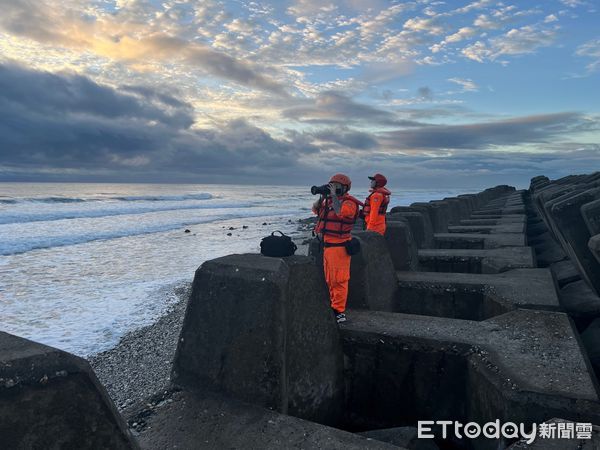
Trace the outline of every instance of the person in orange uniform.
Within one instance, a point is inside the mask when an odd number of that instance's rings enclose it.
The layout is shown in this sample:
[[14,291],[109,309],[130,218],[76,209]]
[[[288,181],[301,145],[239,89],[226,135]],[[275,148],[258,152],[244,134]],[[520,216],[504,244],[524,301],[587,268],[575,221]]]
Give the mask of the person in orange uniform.
[[370,194],[365,201],[362,213],[365,221],[366,230],[374,231],[382,235],[385,235],[386,225],[386,212],[389,204],[391,192],[384,186],[388,183],[386,177],[378,173],[372,177],[368,177],[371,181],[371,187]]
[[351,232],[358,216],[362,203],[347,193],[351,187],[351,181],[349,177],[343,174],[335,174],[330,178],[329,187],[330,192],[328,196],[322,197],[313,204],[313,212],[318,215],[318,220],[314,231],[322,240],[324,248],[323,261],[325,279],[329,289],[331,305],[338,323],[346,321],[345,313],[347,300],[351,258],[346,249],[346,243],[352,239]]

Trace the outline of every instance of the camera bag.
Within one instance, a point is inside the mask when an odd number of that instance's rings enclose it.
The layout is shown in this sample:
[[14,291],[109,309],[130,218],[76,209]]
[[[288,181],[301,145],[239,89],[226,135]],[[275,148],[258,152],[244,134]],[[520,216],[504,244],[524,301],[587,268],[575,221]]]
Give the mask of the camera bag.
[[[297,248],[297,247],[290,237],[284,234],[280,231],[274,231],[269,236],[262,238],[260,245],[262,255],[272,257],[280,257],[293,256]],[[275,233],[280,233],[280,236],[275,235]]]

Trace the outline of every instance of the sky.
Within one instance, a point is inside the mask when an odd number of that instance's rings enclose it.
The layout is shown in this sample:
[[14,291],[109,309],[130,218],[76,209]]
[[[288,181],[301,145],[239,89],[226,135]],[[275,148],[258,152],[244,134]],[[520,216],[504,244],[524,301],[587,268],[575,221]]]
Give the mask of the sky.
[[393,185],[406,188],[478,188],[504,183],[527,188],[531,177],[543,174],[553,179],[574,173],[589,173],[600,167],[600,4],[596,0],[486,1],[282,0],[278,1],[104,0],[0,0],[0,181],[161,182],[184,183],[309,184],[326,182],[331,174],[341,171],[365,186],[368,174],[384,173]]

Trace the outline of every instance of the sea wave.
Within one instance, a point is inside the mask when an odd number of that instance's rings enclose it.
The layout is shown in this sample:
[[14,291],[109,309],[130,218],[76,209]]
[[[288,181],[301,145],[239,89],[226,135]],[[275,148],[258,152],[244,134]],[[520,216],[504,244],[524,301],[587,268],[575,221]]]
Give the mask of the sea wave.
[[[73,229],[65,234],[44,235],[40,233],[33,233],[29,236],[18,236],[15,231],[7,228],[16,226],[17,224],[6,225],[4,229],[0,229],[0,256],[14,255],[36,250],[80,244],[101,240],[108,240],[157,233],[166,232],[193,225],[210,223],[232,219],[239,219],[265,216],[269,214],[268,210],[262,208],[243,212],[238,211],[227,214],[220,212],[200,218],[192,218],[188,217],[161,223],[139,223],[135,226],[125,226],[124,228],[110,229],[99,231],[88,231],[80,223],[79,230]],[[278,210],[278,216],[283,217],[296,215],[298,210]]]
[[55,196],[47,197],[6,198],[1,198],[0,203],[5,204],[36,203],[74,203],[95,202],[111,200],[126,201],[146,201],[150,202],[171,201],[206,200],[215,198],[211,193],[199,193],[176,195],[151,195],[129,196],[116,196],[94,197],[88,198]]
[[21,223],[21,224],[37,222],[47,222],[70,219],[93,218],[97,218],[126,215],[145,214],[154,212],[188,210],[198,210],[223,208],[227,209],[236,208],[249,208],[263,204],[266,202],[254,202],[248,201],[242,202],[231,201],[222,203],[205,203],[182,203],[168,204],[152,203],[148,204],[140,203],[136,204],[124,203],[120,205],[117,203],[108,203],[104,204],[100,207],[92,209],[40,210],[7,211],[0,215],[0,225]]

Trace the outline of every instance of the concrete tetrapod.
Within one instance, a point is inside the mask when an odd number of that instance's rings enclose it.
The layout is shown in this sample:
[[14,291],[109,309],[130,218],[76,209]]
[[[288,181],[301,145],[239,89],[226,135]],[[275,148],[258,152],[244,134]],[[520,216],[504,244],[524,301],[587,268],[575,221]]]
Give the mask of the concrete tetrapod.
[[116,449],[138,449],[137,445],[106,392],[100,384],[88,363],[84,360],[66,352],[0,331],[0,447],[13,450],[28,449]]
[[588,246],[588,242],[591,236],[587,226],[581,213],[581,207],[586,204],[600,198],[600,188],[595,188],[577,194],[555,203],[550,210],[550,221],[551,221],[563,248],[569,255],[574,264],[578,267],[583,277],[597,294],[600,294],[600,265],[590,251]]
[[161,401],[155,409],[142,411],[140,415],[132,417],[130,421],[143,422],[145,426],[138,437],[142,450],[259,449],[263,450],[302,449],[361,450],[365,449],[382,450],[400,449],[393,445],[365,438],[358,435],[305,420],[285,415],[236,400],[214,392],[186,390],[175,392],[165,401]]
[[523,246],[521,247],[506,247],[486,250],[474,249],[425,249],[419,250],[419,262],[421,270],[437,272],[482,273],[498,273],[515,268],[531,268],[535,267],[535,258],[532,248]]
[[274,409],[282,413],[326,424],[335,424],[340,418],[343,400],[343,367],[338,330],[331,309],[322,270],[315,265],[313,259],[305,256],[294,256],[286,258],[271,258],[256,254],[243,254],[226,256],[205,262],[196,272],[174,362],[172,378],[175,384],[190,389],[212,389],[253,404]]
[[453,233],[436,233],[434,236],[435,248],[440,249],[491,249],[505,247],[525,246],[527,243],[526,235],[517,233],[496,233],[492,234],[470,233]]
[[404,220],[409,225],[411,232],[416,244],[417,248],[433,248],[433,229],[432,231],[429,218],[422,213],[418,212],[394,212],[396,213],[391,213],[386,216],[386,223],[397,220]]
[[599,263],[600,263],[600,234],[591,237],[588,243],[588,247]]
[[[340,328],[346,357],[347,405],[351,426],[361,429],[397,427],[423,420],[450,420],[483,424],[499,419],[501,423],[509,422],[539,423],[554,417],[596,423],[600,422],[600,405],[594,379],[590,375],[588,363],[565,313],[518,309],[482,322],[382,312],[353,311],[353,320]],[[499,443],[487,439],[472,442],[475,449],[496,449]]]
[[397,300],[395,305],[394,312],[472,320],[484,320],[518,308],[527,308],[558,311],[562,311],[549,269],[536,269],[515,269],[499,274],[479,274],[420,272],[397,272],[399,287]]

